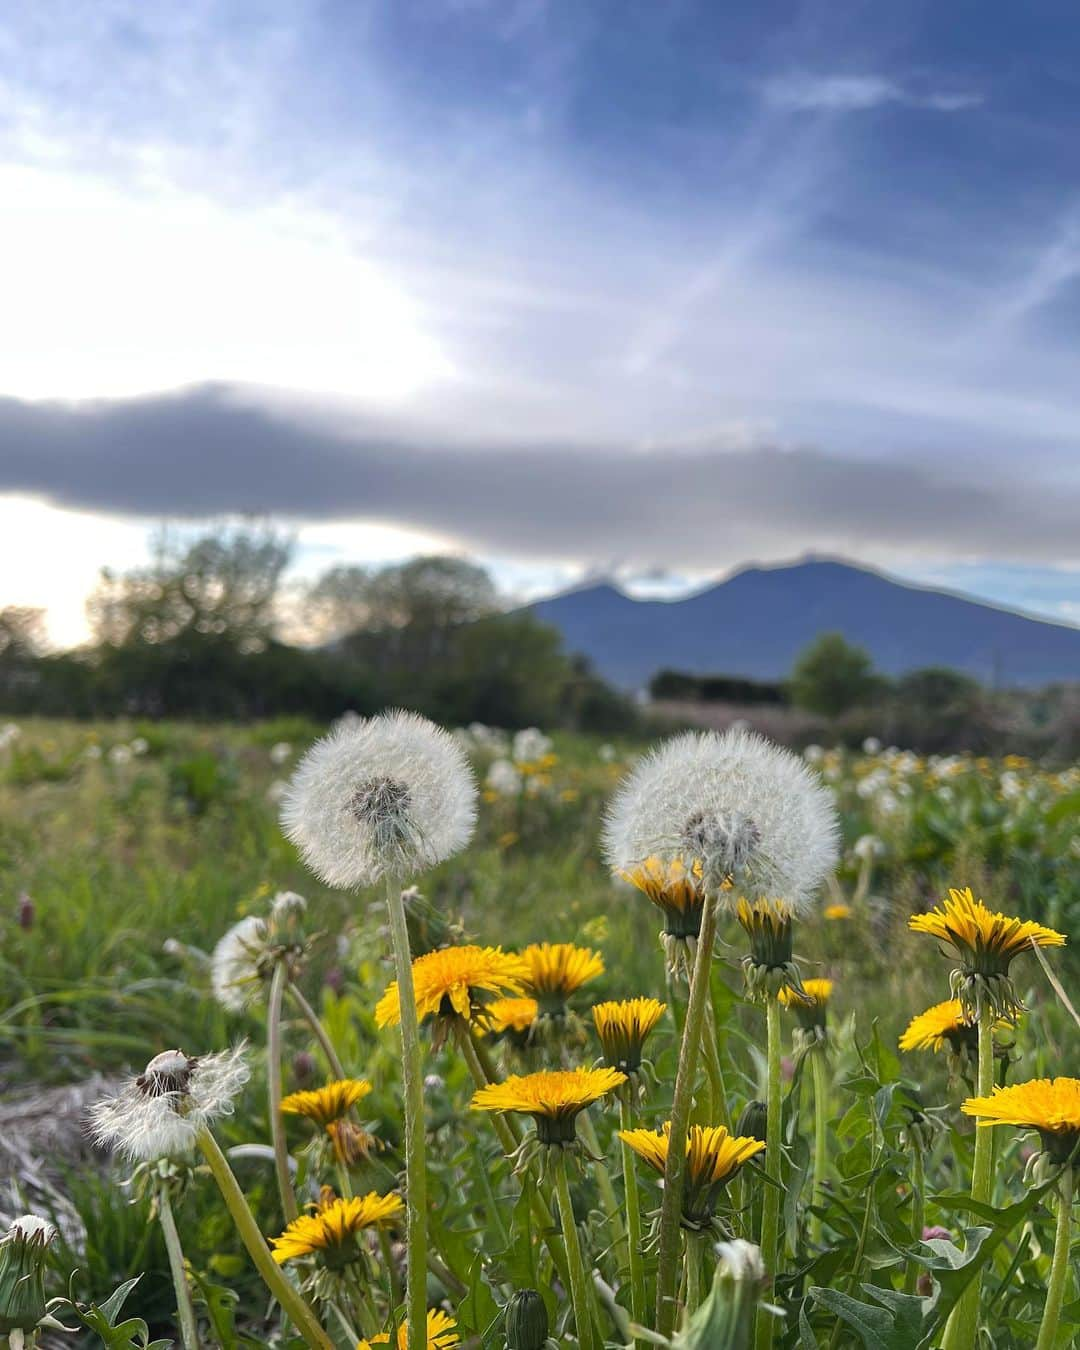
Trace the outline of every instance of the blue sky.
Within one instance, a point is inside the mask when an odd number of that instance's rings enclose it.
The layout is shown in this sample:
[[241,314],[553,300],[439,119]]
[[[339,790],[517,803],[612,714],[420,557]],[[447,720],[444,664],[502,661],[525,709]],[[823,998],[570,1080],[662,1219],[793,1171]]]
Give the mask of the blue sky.
[[447,547],[477,552],[524,594],[600,569],[691,584],[746,563],[828,552],[1071,621],[1080,615],[1080,402],[1075,371],[1080,294],[1080,198],[1074,144],[1080,105],[1080,16],[1069,3],[546,3],[542,0],[141,4],[123,0],[42,0],[0,16],[0,189],[10,206],[0,226],[5,301],[0,330],[0,602],[48,603],[59,641],[79,635],[82,597],[100,565],[136,561],[154,520],[273,512],[297,531],[301,569]]

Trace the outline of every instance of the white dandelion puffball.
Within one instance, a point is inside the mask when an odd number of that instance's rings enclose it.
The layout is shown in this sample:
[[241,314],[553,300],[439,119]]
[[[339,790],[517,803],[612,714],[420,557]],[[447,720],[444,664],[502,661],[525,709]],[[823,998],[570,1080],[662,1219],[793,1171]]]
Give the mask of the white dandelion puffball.
[[608,811],[604,835],[605,857],[615,871],[626,872],[640,866],[649,858],[699,864],[710,889],[729,876],[734,884],[728,896],[781,900],[797,912],[805,908],[838,857],[838,827],[832,795],[798,757],[751,732],[729,730],[723,733],[686,733],[665,742],[643,758],[619,788]]
[[142,1074],[128,1082],[116,1096],[98,1102],[90,1110],[90,1126],[95,1143],[138,1163],[186,1155],[194,1148],[199,1131],[232,1112],[235,1098],[249,1078],[243,1045],[204,1057],[192,1057],[179,1050],[166,1051],[152,1059]]
[[48,1247],[56,1236],[56,1228],[52,1223],[38,1216],[27,1214],[13,1220],[6,1233],[0,1238],[0,1242],[13,1241],[21,1239],[27,1242],[37,1240],[41,1247]]
[[260,961],[266,951],[270,936],[270,926],[261,915],[249,915],[228,929],[216,945],[212,954],[210,966],[211,985],[215,999],[230,1012],[241,1012],[251,1007],[260,995],[262,987],[262,973]]
[[312,872],[328,885],[341,888],[363,887],[385,876],[402,879],[416,876],[464,848],[472,836],[476,812],[476,786],[468,759],[453,736],[426,719],[409,712],[395,711],[353,724],[340,724],[306,753],[290,781],[281,808],[282,827]]

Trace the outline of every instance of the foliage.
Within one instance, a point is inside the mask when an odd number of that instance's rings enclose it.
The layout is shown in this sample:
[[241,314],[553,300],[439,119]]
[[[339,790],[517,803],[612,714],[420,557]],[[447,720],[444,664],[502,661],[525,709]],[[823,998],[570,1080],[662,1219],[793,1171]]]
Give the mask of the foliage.
[[867,702],[880,687],[869,652],[847,641],[841,633],[827,632],[819,635],[798,657],[791,673],[789,684],[791,698],[796,705],[829,717],[835,717]]

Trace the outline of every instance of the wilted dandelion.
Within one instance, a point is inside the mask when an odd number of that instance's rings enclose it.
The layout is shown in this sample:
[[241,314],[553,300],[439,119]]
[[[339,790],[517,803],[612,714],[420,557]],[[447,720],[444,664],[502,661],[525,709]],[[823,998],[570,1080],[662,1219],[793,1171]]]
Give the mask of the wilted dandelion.
[[604,839],[606,857],[615,871],[629,874],[653,858],[699,870],[706,890],[717,891],[724,880],[737,881],[740,892],[752,898],[778,896],[799,912],[837,860],[837,827],[832,796],[797,757],[748,731],[689,733],[673,738],[644,758],[622,784],[607,815]]
[[328,885],[344,888],[368,886],[385,876],[412,878],[461,850],[471,838],[475,819],[476,789],[468,759],[452,736],[426,719],[411,713],[398,711],[337,728],[307,751],[292,778],[281,809],[282,825],[310,869]]
[[145,1162],[186,1154],[194,1147],[199,1131],[233,1111],[234,1099],[249,1078],[243,1045],[227,1051],[200,1057],[189,1056],[181,1050],[166,1051],[151,1060],[142,1074],[130,1080],[117,1096],[100,1101],[91,1108],[90,1123],[95,1142],[134,1161]]
[[[433,1309],[428,1311],[426,1323],[426,1340],[424,1350],[451,1350],[460,1344],[460,1338],[455,1329],[457,1325],[456,1320],[440,1309]],[[376,1345],[389,1345],[391,1336],[387,1333],[380,1333],[371,1337],[370,1341],[362,1339],[356,1350],[369,1350]],[[406,1350],[408,1342],[408,1323],[403,1323],[398,1329],[396,1335],[396,1350]]]
[[313,1255],[330,1270],[338,1270],[358,1259],[361,1252],[356,1240],[361,1231],[389,1227],[401,1216],[404,1207],[400,1196],[394,1193],[386,1195],[371,1192],[363,1196],[340,1198],[328,1192],[310,1213],[299,1216],[288,1225],[281,1235],[271,1239],[273,1259],[279,1264]]
[[31,1336],[27,1344],[35,1344],[32,1334],[47,1315],[44,1278],[48,1249],[57,1234],[53,1224],[35,1215],[25,1215],[14,1220],[0,1240],[0,1336],[11,1337],[11,1345],[16,1345],[16,1337]]
[[[704,1126],[695,1124],[690,1127],[686,1142],[687,1168],[683,1199],[682,1223],[686,1228],[699,1229],[710,1224],[725,1186],[745,1163],[766,1149],[761,1140],[749,1137],[733,1137],[724,1126]],[[663,1176],[666,1168],[670,1137],[670,1120],[657,1130],[641,1129],[620,1132],[620,1138],[657,1173]]]

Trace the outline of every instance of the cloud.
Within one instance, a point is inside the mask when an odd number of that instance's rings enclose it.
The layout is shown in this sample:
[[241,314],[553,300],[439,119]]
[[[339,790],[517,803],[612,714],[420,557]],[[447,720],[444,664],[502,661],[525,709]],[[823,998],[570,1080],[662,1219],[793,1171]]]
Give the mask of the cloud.
[[955,112],[978,106],[984,101],[980,94],[946,91],[916,92],[889,78],[873,75],[827,75],[789,74],[767,80],[761,89],[766,102],[777,107],[798,111],[863,111],[890,104],[898,104],[944,112]]
[[1031,561],[1080,561],[1080,488],[1066,479],[1053,486],[987,470],[979,482],[950,477],[946,469],[901,456],[877,462],[814,449],[723,440],[633,450],[617,443],[454,438],[385,414],[330,423],[310,409],[259,406],[248,392],[206,387],[158,397],[81,406],[0,401],[0,490],[40,496],[57,505],[143,517],[199,518],[224,513],[272,514],[299,522],[366,520],[431,532],[481,553],[582,564],[618,558],[638,566],[717,568],[743,557],[787,554],[809,548],[866,557],[892,551],[944,558],[993,556]]

